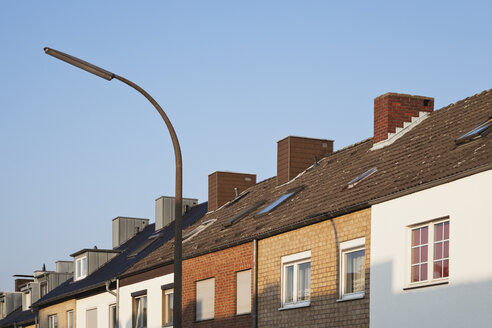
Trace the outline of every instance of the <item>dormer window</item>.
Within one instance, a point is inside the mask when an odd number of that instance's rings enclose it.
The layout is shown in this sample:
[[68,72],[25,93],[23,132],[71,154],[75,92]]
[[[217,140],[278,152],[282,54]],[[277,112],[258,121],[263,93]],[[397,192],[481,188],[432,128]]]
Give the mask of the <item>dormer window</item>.
[[87,256],[86,256],[76,259],[76,271],[75,280],[79,280],[85,278],[87,275]]

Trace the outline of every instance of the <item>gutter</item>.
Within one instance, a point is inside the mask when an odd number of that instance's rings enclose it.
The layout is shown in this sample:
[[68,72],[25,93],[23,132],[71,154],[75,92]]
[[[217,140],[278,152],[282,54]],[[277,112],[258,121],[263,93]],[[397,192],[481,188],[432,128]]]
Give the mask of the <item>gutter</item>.
[[252,319],[252,328],[257,328],[257,320],[258,314],[257,316],[258,298],[258,241],[255,239],[253,242],[253,298]]
[[116,279],[116,287],[117,291],[115,292],[114,292],[109,289],[110,285],[114,280],[109,280],[105,282],[106,291],[112,295],[116,297],[116,322],[119,322],[119,279]]

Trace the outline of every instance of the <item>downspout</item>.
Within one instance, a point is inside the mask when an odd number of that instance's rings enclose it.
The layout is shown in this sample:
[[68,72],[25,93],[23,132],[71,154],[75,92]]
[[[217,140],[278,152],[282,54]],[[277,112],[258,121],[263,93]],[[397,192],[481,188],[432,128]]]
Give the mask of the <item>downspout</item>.
[[253,328],[257,328],[257,312],[258,294],[257,296],[258,290],[258,243],[256,239],[254,239],[253,242],[253,299],[252,320],[252,326]]
[[119,279],[116,279],[116,287],[117,291],[116,293],[110,290],[109,288],[112,281],[110,280],[106,281],[105,283],[106,291],[112,295],[116,297],[116,321],[118,324],[119,327]]

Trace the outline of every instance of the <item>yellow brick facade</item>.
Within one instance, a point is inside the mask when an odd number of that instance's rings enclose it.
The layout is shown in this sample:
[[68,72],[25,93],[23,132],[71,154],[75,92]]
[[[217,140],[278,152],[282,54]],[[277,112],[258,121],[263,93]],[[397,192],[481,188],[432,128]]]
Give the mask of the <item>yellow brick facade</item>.
[[[258,327],[369,327],[369,283],[370,253],[370,209],[366,209],[315,224],[259,241],[258,255]],[[298,253],[311,250],[311,302],[308,307],[285,310],[279,310],[281,306],[281,257]],[[340,297],[339,243],[365,237],[365,295],[362,299],[340,302],[336,302]]]
[[40,328],[48,328],[48,317],[56,314],[58,318],[58,327],[68,327],[67,316],[67,311],[73,311],[74,315],[74,327],[76,320],[76,303],[75,299],[74,299],[63,302],[44,308],[41,308],[39,312],[39,320]]

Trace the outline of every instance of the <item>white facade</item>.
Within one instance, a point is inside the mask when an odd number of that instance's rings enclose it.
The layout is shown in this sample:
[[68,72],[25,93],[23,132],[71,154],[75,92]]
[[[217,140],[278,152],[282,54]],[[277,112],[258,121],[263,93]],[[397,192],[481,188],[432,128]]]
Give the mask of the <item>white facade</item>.
[[[370,316],[370,326],[379,328],[392,327],[404,328],[409,327],[492,327],[492,261],[488,258],[492,252],[492,212],[489,207],[492,200],[492,170],[481,173],[372,206],[371,225]],[[449,216],[449,278],[438,280],[445,284],[408,289],[415,286],[410,283],[411,243],[411,226]]]
[[147,328],[162,328],[162,293],[161,286],[171,284],[173,283],[174,274],[170,274],[147,280],[126,286],[120,287],[120,306],[119,310],[120,328],[132,328],[132,293],[147,290]]
[[97,327],[102,328],[110,327],[110,305],[116,304],[116,297],[108,292],[104,292],[99,294],[84,298],[76,300],[76,327],[83,328],[97,328],[95,327],[89,327],[86,322],[87,316],[88,311],[92,311],[96,308],[97,322]]

